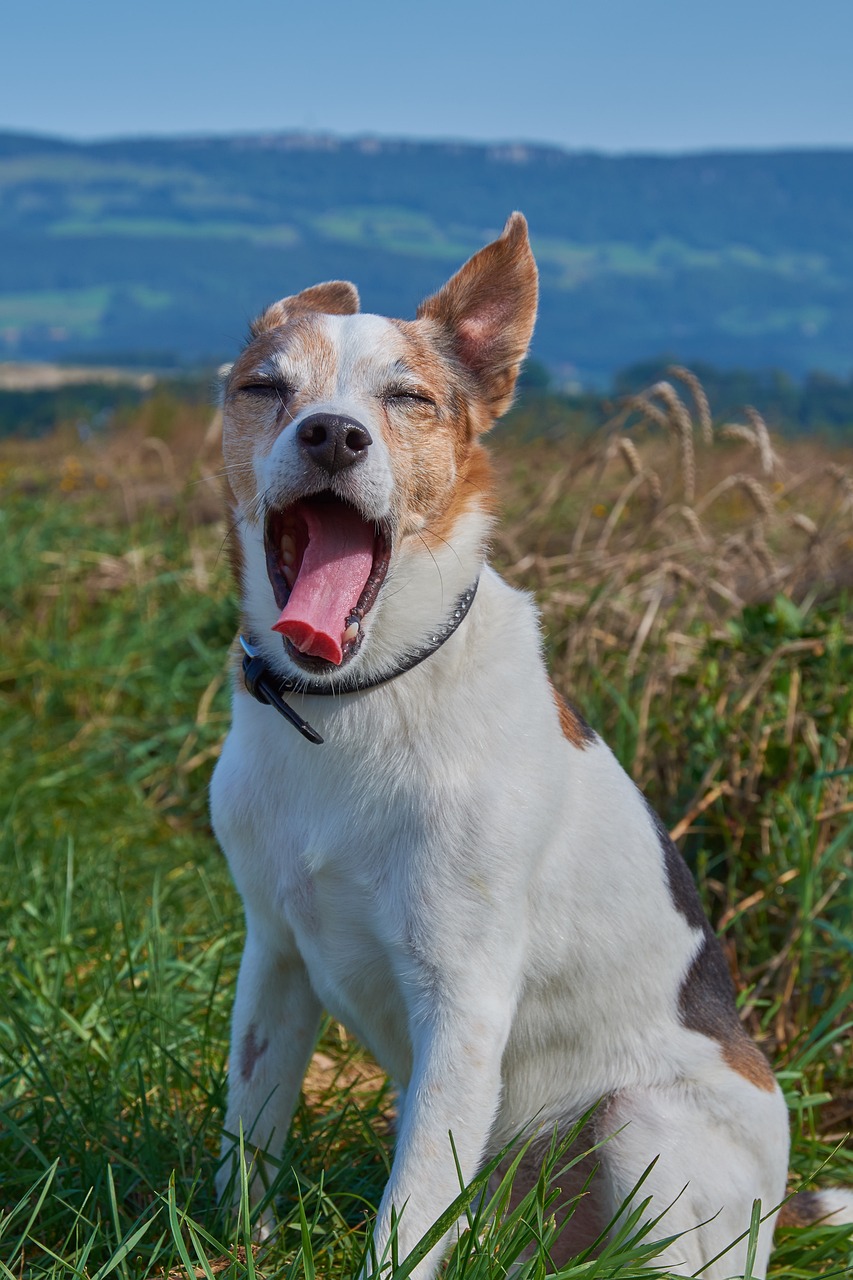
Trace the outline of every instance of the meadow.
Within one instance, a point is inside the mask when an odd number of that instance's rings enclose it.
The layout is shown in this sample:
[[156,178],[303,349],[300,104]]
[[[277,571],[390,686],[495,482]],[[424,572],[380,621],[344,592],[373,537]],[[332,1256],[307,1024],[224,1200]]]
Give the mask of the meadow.
[[[3,654],[0,660],[0,794],[4,800],[0,855],[0,1273],[10,1280],[354,1275],[389,1164],[394,1102],[380,1073],[337,1023],[325,1026],[273,1187],[281,1228],[265,1250],[254,1252],[245,1200],[236,1222],[218,1213],[212,1194],[224,1105],[228,1020],[243,936],[240,905],[208,826],[205,789],[229,721],[228,650],[237,626],[219,489],[218,424],[204,408],[159,393],[83,441],[70,426],[38,441],[0,444]],[[683,369],[623,404],[601,430],[530,435],[527,414],[500,428],[493,444],[503,508],[493,557],[512,582],[537,594],[554,680],[604,736],[665,818],[695,874],[738,986],[742,1019],[775,1065],[792,1113],[792,1189],[853,1183],[853,1075],[850,990],[853,967],[853,452],[811,441],[778,443],[754,411],[732,424],[714,422],[702,389]],[[473,1185],[453,1208],[470,1222],[448,1265],[452,1279],[549,1274],[550,1207],[564,1161],[556,1148],[523,1204],[509,1213],[504,1186],[489,1205]],[[850,1276],[853,1244],[843,1228],[781,1228],[771,1274],[784,1277]],[[605,1248],[562,1271],[567,1280],[654,1274],[652,1237],[630,1223]]]

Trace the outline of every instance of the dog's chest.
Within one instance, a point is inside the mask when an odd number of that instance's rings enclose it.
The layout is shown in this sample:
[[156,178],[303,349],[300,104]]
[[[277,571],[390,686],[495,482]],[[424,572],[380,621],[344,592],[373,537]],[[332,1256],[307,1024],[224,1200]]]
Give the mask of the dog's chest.
[[[248,740],[239,727],[229,739],[217,772],[215,821],[250,918],[259,921],[270,939],[292,938],[308,970],[312,985],[327,1010],[355,1033],[400,1083],[405,1083],[410,1069],[409,1022],[423,979],[423,958],[416,939],[430,931],[430,907],[421,889],[423,867],[434,857],[436,843],[450,838],[436,824],[436,814],[447,813],[449,804],[400,778],[378,790],[370,784],[376,773],[338,770],[333,750],[317,765],[318,756],[309,757],[310,769],[282,765],[280,753],[261,737]],[[233,802],[237,795],[263,798],[247,813]],[[281,725],[264,717],[281,739]]]
[[280,911],[294,935],[314,988],[326,1008],[365,1042],[390,1073],[403,1084],[407,1080],[410,1066],[408,1029],[410,996],[416,977],[405,915],[401,908],[402,895],[393,887],[393,874],[383,883],[369,882],[348,859],[329,858],[318,869],[312,869],[310,856],[295,859],[280,886]]

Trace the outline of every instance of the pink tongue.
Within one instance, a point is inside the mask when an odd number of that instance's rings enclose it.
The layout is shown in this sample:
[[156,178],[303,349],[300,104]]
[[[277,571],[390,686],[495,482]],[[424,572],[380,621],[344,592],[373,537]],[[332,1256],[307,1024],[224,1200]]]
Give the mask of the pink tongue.
[[273,629],[287,638],[303,653],[339,664],[343,661],[342,640],[347,618],[357,604],[372,569],[374,540],[373,528],[352,509],[338,503],[303,505],[300,512],[307,527],[308,541],[298,575],[287,603]]

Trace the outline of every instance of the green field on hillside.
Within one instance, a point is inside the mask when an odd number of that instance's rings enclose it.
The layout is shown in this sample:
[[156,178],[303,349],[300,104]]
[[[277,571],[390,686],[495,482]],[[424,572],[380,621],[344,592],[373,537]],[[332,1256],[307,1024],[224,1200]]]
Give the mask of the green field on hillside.
[[853,349],[853,268],[848,221],[853,193],[853,151],[626,157],[577,154],[544,147],[503,147],[285,135],[263,138],[141,139],[89,144],[0,133],[0,358],[77,359],[84,355],[112,361],[138,350],[167,352],[184,361],[218,362],[232,351],[251,317],[276,298],[328,278],[353,279],[368,310],[405,317],[463,261],[496,234],[513,208],[526,213],[541,271],[542,303],[533,351],[563,378],[605,387],[618,367],[663,355],[689,362],[701,358],[724,367],[779,368],[799,377],[816,368],[847,378]]

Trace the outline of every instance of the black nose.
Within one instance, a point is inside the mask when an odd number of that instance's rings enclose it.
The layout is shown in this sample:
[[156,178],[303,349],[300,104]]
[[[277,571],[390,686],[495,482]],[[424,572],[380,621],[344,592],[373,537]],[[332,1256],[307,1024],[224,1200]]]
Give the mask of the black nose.
[[299,426],[297,436],[301,447],[319,467],[333,474],[351,466],[366,456],[367,451],[373,440],[366,428],[353,419],[340,415],[319,412],[308,416]]

